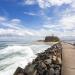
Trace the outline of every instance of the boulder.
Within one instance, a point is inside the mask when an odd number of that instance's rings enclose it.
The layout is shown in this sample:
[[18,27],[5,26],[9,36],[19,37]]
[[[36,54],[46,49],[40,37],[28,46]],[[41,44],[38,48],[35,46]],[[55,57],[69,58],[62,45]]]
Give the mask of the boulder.
[[[22,68],[18,67],[15,72],[14,75],[60,75],[60,72],[61,72],[61,68],[62,67],[61,64],[62,64],[62,60],[61,60],[61,53],[62,51],[61,50],[63,50],[61,49],[62,48],[61,45],[58,43],[52,46],[53,46],[45,50],[44,52],[40,53],[37,54],[37,57],[33,60],[32,63],[29,63],[23,70]],[[61,49],[61,50],[60,49]]]
[[20,67],[18,67],[15,72],[14,75],[24,75],[24,70]]

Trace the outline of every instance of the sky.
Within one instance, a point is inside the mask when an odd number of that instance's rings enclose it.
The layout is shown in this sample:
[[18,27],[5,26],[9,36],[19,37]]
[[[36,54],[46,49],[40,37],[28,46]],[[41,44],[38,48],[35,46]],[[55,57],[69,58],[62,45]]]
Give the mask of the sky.
[[75,0],[0,0],[0,39],[10,40],[15,38],[16,39],[24,39],[28,38],[29,39],[31,37],[40,37],[52,35],[52,34],[56,36],[63,37],[70,37],[72,40],[72,37],[75,37]]

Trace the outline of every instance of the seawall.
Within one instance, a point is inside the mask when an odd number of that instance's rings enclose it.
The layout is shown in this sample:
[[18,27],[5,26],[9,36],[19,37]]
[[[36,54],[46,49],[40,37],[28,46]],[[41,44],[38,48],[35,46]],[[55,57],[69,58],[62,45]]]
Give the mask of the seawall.
[[33,63],[30,63],[23,69],[20,67],[17,68],[13,75],[61,75],[62,63],[62,47],[61,43],[57,43],[55,44],[49,48],[44,51],[45,52],[39,53],[38,53],[36,58],[31,62]]

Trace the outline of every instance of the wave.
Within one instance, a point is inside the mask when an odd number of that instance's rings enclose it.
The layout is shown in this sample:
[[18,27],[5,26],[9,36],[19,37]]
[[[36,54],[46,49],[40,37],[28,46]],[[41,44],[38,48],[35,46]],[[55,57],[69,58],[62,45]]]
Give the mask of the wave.
[[18,66],[22,67],[23,69],[30,61],[31,63],[33,59],[37,57],[36,56],[35,54],[43,51],[50,46],[42,45],[31,45],[27,46],[23,45],[11,45],[13,46],[8,46],[2,49],[0,49],[0,75],[12,75]]

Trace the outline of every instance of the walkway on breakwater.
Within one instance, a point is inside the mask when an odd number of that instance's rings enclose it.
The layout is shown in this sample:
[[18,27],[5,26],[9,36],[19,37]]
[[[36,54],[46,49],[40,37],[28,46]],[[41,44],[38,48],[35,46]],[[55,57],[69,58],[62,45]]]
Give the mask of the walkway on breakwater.
[[63,47],[62,52],[62,75],[75,75],[75,46],[71,45],[72,44],[64,43],[62,41],[62,49]]

